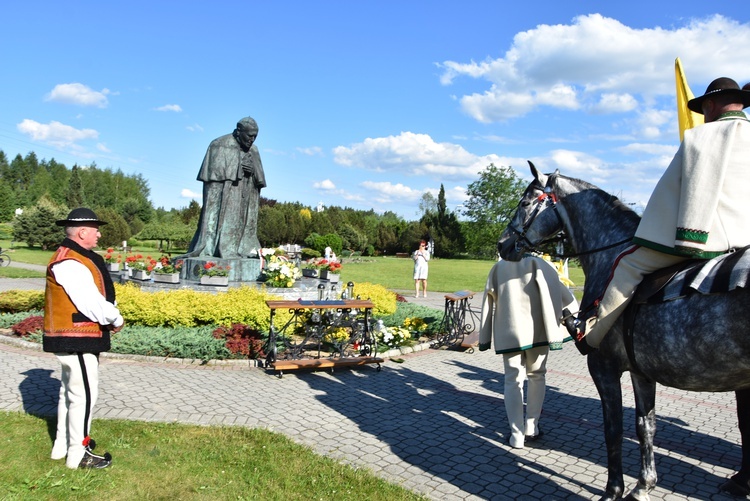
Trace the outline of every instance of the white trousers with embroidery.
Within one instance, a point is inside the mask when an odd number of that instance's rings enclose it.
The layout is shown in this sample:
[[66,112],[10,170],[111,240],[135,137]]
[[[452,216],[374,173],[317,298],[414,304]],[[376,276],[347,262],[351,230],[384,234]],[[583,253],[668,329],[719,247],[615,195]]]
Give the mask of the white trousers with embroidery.
[[[503,354],[504,366],[504,397],[505,407],[511,431],[510,444],[514,447],[523,447],[525,435],[535,435],[539,433],[539,422],[546,390],[545,382],[546,368],[546,363],[549,351],[549,346],[541,346],[522,351]],[[526,411],[524,419],[524,393],[523,388],[525,380],[528,380],[526,400]]]
[[70,468],[77,468],[85,452],[84,440],[89,434],[92,418],[92,411],[98,397],[98,356],[90,353],[55,353],[61,364],[62,371],[58,407],[57,432],[51,455],[52,459],[61,459],[67,456],[66,466]]
[[607,285],[597,310],[597,315],[588,319],[584,338],[591,347],[598,348],[602,340],[628,305],[637,287],[646,275],[660,269],[668,267],[688,259],[689,258],[667,254],[644,247],[631,247],[620,255],[610,281]]

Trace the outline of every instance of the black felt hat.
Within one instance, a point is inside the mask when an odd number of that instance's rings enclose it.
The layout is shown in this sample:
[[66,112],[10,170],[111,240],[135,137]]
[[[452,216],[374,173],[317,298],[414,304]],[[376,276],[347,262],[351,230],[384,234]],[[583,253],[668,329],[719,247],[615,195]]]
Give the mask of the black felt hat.
[[690,110],[696,113],[702,114],[702,104],[704,100],[720,95],[732,94],[737,97],[737,102],[743,104],[743,108],[750,106],[750,90],[746,90],[747,85],[741,89],[735,80],[727,77],[720,77],[711,82],[703,96],[697,97],[688,101],[687,105]]
[[96,214],[90,209],[81,207],[72,210],[67,217],[67,219],[55,221],[57,226],[73,226],[96,225],[98,226],[108,224],[107,222],[99,220]]

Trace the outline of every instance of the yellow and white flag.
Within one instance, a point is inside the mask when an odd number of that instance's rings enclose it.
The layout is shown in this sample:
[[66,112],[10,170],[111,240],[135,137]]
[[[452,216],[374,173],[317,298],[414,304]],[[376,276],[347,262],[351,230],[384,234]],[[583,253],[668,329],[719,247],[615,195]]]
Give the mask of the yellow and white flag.
[[691,111],[687,106],[687,102],[695,97],[694,96],[686,80],[679,57],[675,61],[675,69],[676,89],[677,107],[679,126],[679,132],[680,142],[684,137],[684,131],[704,123],[703,115]]

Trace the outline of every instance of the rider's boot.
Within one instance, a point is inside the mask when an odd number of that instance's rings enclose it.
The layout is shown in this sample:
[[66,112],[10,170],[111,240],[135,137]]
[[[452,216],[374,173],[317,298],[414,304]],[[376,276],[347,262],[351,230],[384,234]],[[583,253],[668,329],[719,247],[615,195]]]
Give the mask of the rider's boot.
[[588,344],[585,339],[585,323],[573,316],[571,312],[566,308],[562,310],[563,318],[563,323],[574,341],[577,348],[582,355],[587,355],[596,350]]

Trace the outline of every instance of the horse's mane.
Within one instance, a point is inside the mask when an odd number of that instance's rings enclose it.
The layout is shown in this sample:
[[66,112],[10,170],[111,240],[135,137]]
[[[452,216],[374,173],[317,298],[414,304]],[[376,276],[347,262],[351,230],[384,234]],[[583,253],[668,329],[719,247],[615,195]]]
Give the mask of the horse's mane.
[[576,178],[571,177],[558,174],[559,178],[564,178],[573,184],[583,187],[585,190],[594,195],[607,207],[614,212],[621,212],[624,217],[639,220],[640,216],[632,209],[624,203],[617,197],[605,191],[592,183]]

